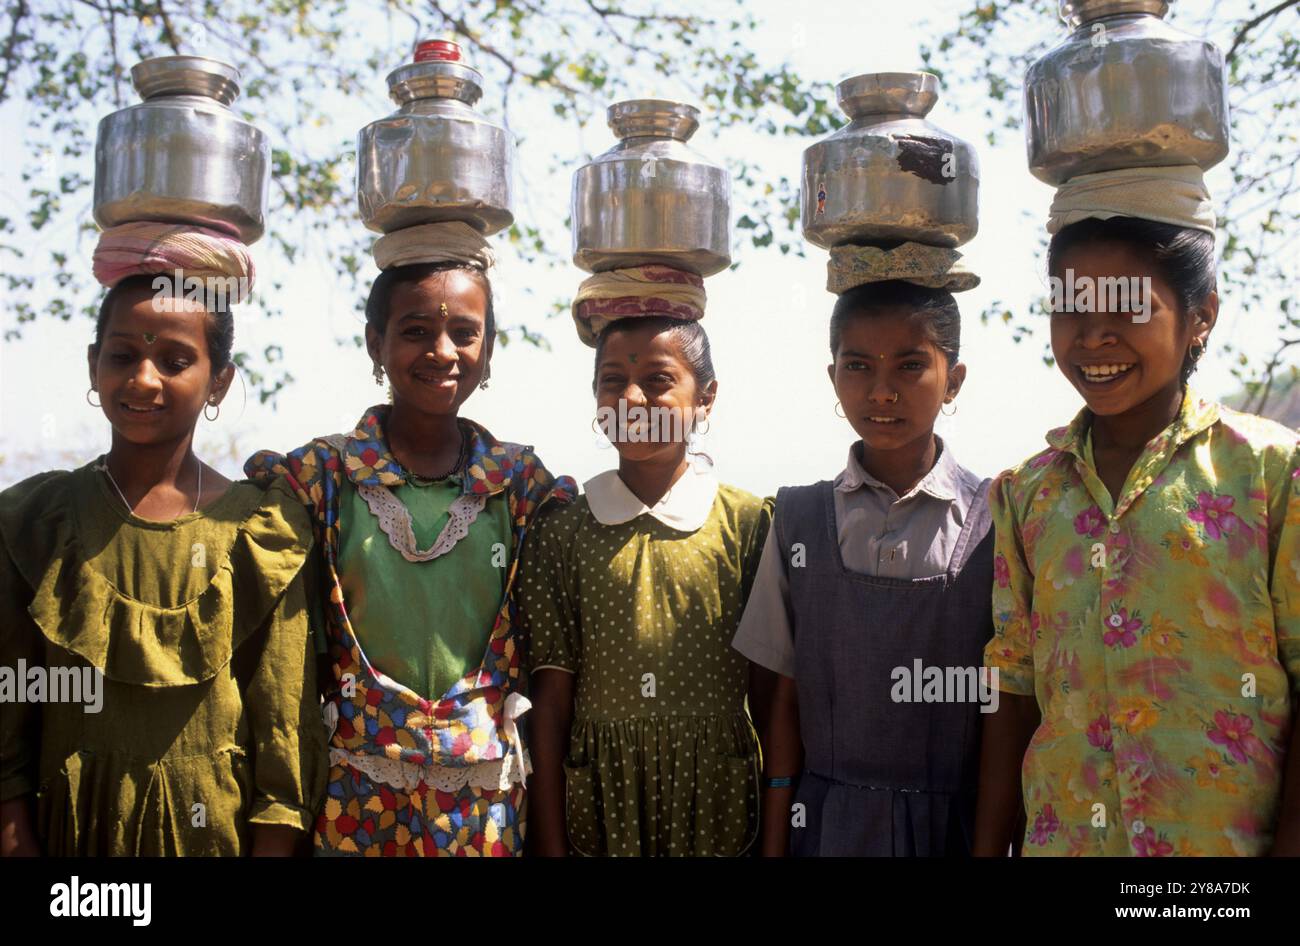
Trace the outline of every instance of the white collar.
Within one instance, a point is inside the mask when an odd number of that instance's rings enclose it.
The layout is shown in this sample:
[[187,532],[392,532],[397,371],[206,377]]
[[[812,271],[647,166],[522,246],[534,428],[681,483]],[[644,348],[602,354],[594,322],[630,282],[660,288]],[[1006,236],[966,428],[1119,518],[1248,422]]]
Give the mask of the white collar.
[[615,525],[625,523],[647,513],[662,523],[677,531],[694,532],[703,526],[709,517],[718,489],[718,482],[709,469],[697,469],[692,463],[673,485],[665,496],[652,508],[645,505],[626,485],[619,476],[617,470],[608,470],[587,481],[582,487],[593,516],[603,525]]

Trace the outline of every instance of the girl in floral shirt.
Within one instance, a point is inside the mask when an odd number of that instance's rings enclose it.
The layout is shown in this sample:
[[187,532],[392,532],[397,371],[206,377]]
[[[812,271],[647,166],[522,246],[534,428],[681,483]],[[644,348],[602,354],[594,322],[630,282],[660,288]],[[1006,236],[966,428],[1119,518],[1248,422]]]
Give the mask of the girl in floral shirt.
[[1293,716],[1300,671],[1300,487],[1297,433],[1278,424],[1207,401],[1186,388],[1217,317],[1213,232],[1122,216],[1074,222],[1056,232],[1048,252],[1051,274],[1076,281],[1149,276],[1148,304],[1139,311],[1052,312],[1051,337],[1056,362],[1087,403],[1071,424],[1048,433],[1050,448],[997,478],[990,498],[995,528],[994,636],[984,661],[998,672],[1002,706],[986,720],[975,850],[977,854],[1004,855],[1025,816],[1024,854],[1167,855],[1255,855],[1300,852],[1300,773]]

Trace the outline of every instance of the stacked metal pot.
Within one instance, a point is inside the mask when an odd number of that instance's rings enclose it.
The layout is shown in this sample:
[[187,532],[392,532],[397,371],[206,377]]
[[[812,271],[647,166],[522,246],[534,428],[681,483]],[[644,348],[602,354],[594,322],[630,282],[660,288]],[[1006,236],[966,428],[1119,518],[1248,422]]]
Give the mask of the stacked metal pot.
[[1223,54],[1213,43],[1177,30],[1162,21],[1171,4],[1165,0],[1061,0],[1060,15],[1073,30],[1064,42],[1030,65],[1024,80],[1027,149],[1031,173],[1054,186],[1084,174],[1129,168],[1194,165],[1206,170],[1220,162],[1229,151],[1229,122]]
[[845,79],[836,86],[837,103],[850,119],[849,124],[805,149],[802,166],[801,213],[804,237],[823,249],[846,245],[893,247],[905,241],[952,249],[973,239],[978,229],[979,160],[973,146],[925,119],[938,100],[938,77],[922,72],[864,74]]
[[386,77],[390,96],[399,110],[362,128],[358,140],[358,205],[363,222],[369,229],[386,234],[423,224],[462,220],[486,237],[511,225],[515,141],[508,131],[485,118],[475,107],[483,92],[483,75],[465,62],[460,45],[450,41],[434,40],[418,44],[413,61],[394,70]]
[[240,92],[238,69],[225,63],[198,56],[168,56],[141,61],[131,69],[132,81],[143,102],[106,115],[99,124],[96,144],[93,213],[97,224],[106,229],[126,223],[147,222],[192,224],[217,230],[250,244],[263,236],[269,183],[270,150],[265,132],[236,115],[230,107]]
[[607,109],[607,122],[620,142],[574,172],[571,201],[574,264],[590,274],[656,263],[703,277],[715,274],[730,265],[730,176],[727,170],[686,144],[699,126],[699,111],[693,106],[669,101],[642,99],[615,103]]

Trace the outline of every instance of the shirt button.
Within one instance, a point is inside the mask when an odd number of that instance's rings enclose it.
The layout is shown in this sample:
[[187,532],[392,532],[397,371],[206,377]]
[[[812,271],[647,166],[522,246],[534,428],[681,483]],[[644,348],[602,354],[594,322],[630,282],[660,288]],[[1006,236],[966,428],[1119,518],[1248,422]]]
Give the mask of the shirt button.
[[1118,627],[1123,624],[1123,620],[1119,614],[1112,614],[1108,619],[1108,623],[1113,627]]
[[1117,534],[1120,530],[1120,526],[1116,520],[1112,520],[1110,523],[1109,530],[1112,534]]

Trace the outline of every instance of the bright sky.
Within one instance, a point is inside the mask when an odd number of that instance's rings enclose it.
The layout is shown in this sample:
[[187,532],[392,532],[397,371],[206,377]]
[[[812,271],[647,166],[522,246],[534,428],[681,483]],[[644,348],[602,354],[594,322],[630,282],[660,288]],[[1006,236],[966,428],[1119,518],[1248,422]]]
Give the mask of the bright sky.
[[[747,248],[738,240],[740,267],[708,279],[708,328],[719,378],[719,401],[703,447],[715,460],[721,479],[767,495],[780,486],[833,477],[842,466],[854,432],[833,410],[835,398],[827,376],[827,323],[833,297],[824,290],[826,254],[813,246],[804,260]],[[1061,374],[1042,365],[1043,333],[1016,346],[1001,323],[982,327],[976,315],[994,298],[1023,313],[1045,291],[1037,240],[1052,191],[1028,174],[1021,138],[1014,135],[990,149],[978,104],[944,92],[929,118],[979,147],[982,172],[980,234],[962,250],[984,284],[958,296],[965,319],[962,358],[970,371],[954,417],[941,417],[937,429],[965,465],[988,476],[1040,449],[1046,429],[1068,422],[1082,402]],[[362,331],[354,299],[330,288],[334,278],[323,261],[308,259],[289,270],[272,258],[264,241],[254,246],[262,286],[282,280],[283,319],[237,318],[237,345],[255,350],[278,342],[297,381],[273,409],[243,398],[238,381],[217,422],[199,421],[199,453],[230,475],[237,475],[242,457],[259,448],[290,449],[317,435],[350,429],[366,407],[383,400],[363,350],[335,343]],[[615,464],[612,448],[600,449],[593,434],[592,352],[578,341],[569,318],[544,319],[550,299],[571,294],[585,274],[575,268],[528,267],[506,252],[494,278],[502,324],[527,323],[550,339],[551,352],[518,343],[496,350],[490,390],[476,393],[463,410],[500,438],[533,444],[549,468],[584,480]],[[110,432],[101,413],[87,405],[85,355],[92,325],[44,320],[26,328],[22,341],[0,345],[0,488],[39,469],[82,463],[106,449]],[[803,76],[831,82],[856,73],[919,69],[918,45],[941,32],[968,0],[938,0],[924,4],[821,2],[797,5],[763,0],[746,4],[762,21],[752,45],[763,55],[789,61]],[[527,189],[515,217],[553,227],[567,216],[569,171],[547,177],[548,149],[571,138],[575,169],[586,151],[599,153],[615,142],[600,118],[588,124],[579,142],[571,127],[538,110],[538,116],[512,116],[521,135],[521,181]],[[712,158],[742,157],[770,175],[796,178],[806,139],[775,140],[741,131],[715,138],[706,124],[691,143]],[[23,212],[21,134],[0,139],[0,215]],[[333,132],[340,139],[391,109],[381,77],[369,99],[340,102]],[[1214,343],[1195,383],[1213,397],[1236,389],[1226,359],[1214,357]],[[1246,344],[1250,325],[1227,298],[1215,340]],[[23,102],[9,101],[0,111],[5,129],[22,128]],[[42,235],[34,249],[73,248],[67,233]],[[1185,25],[1203,14],[1209,0],[1184,0]],[[1209,176],[1212,191],[1223,187],[1231,158]],[[0,329],[11,327],[12,314],[0,303]],[[1049,20],[1043,34],[1064,36],[1064,27]],[[89,271],[91,240],[77,250]]]

